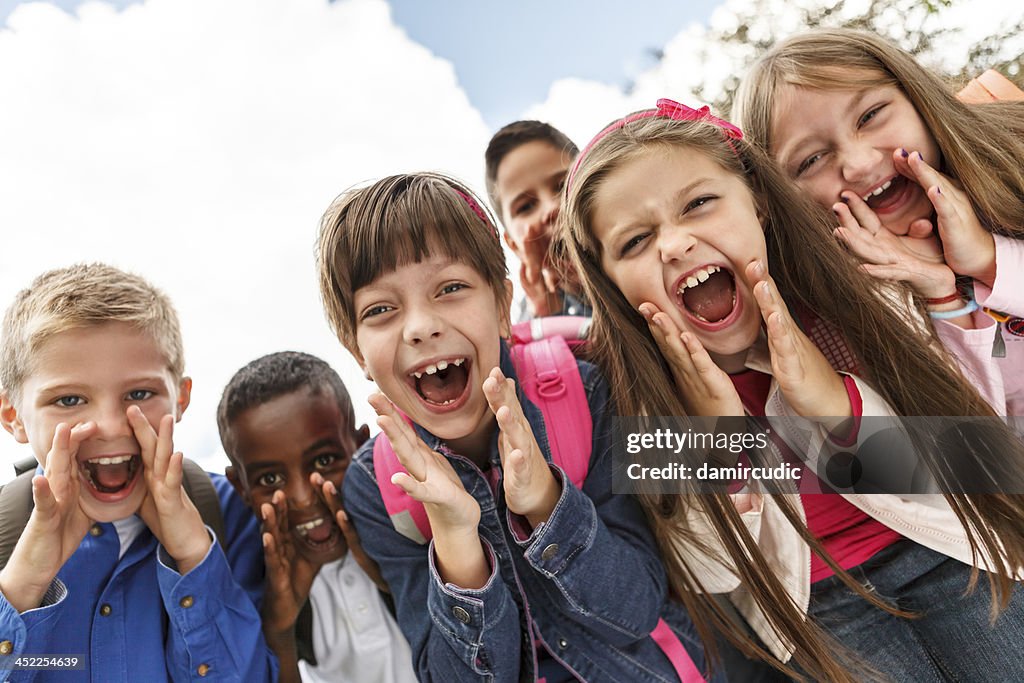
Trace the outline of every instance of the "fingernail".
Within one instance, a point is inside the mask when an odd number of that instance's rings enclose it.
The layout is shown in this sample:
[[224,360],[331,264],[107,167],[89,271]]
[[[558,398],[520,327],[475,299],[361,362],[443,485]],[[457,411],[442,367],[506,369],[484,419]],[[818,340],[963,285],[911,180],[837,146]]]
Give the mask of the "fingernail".
[[329,490],[331,494],[332,495],[336,495],[337,491],[336,487],[333,483],[329,481],[325,483],[328,488],[329,486]]
[[765,268],[763,263],[760,259],[754,262],[754,269],[755,275],[762,278],[765,274]]
[[848,197],[844,195],[841,195],[840,200],[845,204],[849,204],[849,200],[850,201]]
[[905,159],[909,157],[909,153],[905,148],[901,148],[901,156]]
[[839,211],[834,208],[832,209],[834,214],[835,215],[838,217],[840,216]]
[[923,157],[921,153],[919,151],[915,152],[919,160],[923,161]]
[[344,510],[339,510],[339,514],[344,521],[347,522],[349,521],[347,514]]
[[942,194],[941,189],[941,188],[937,186],[937,194]]

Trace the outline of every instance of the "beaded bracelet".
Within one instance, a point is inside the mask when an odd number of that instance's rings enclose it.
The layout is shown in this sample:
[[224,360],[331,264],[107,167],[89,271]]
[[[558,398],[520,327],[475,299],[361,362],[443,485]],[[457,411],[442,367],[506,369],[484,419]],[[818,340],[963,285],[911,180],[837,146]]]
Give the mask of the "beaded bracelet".
[[929,311],[929,315],[932,319],[943,320],[953,319],[965,315],[969,314],[979,309],[978,303],[972,298],[968,300],[965,306],[959,309],[948,311]]

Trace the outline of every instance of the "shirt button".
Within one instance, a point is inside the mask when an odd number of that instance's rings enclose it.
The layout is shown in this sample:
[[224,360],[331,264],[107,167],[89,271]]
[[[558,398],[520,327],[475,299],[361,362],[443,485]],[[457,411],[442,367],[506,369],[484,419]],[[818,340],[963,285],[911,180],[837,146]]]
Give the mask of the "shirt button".
[[194,600],[192,596],[186,596],[181,599],[179,603],[182,608],[189,608],[194,605]]
[[461,622],[465,624],[469,624],[472,618],[470,614],[463,608],[459,606],[455,606],[452,610],[452,614]]
[[210,666],[205,663],[201,663],[197,668],[197,672],[200,677],[205,677],[210,670]]
[[564,650],[568,648],[568,643],[566,639],[564,638],[559,638],[557,642],[558,646],[560,650]]
[[100,608],[100,616],[108,616],[111,614],[112,610],[111,606],[108,604],[103,604]]
[[3,640],[0,644],[0,655],[9,655],[13,650],[13,643],[9,640]]
[[548,561],[555,557],[559,549],[558,543],[553,543],[544,548],[541,554],[541,559],[544,561]]
[[104,532],[102,526],[95,524],[90,527],[89,533],[94,537],[101,536]]

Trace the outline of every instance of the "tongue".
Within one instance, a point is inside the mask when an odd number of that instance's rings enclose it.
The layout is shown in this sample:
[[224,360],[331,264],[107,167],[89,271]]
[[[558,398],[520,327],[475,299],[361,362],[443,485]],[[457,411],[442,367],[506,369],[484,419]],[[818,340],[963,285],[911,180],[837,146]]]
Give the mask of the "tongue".
[[704,282],[695,287],[689,287],[683,291],[683,302],[687,309],[709,322],[717,322],[728,316],[733,309],[735,289],[731,275],[721,270],[712,275]]
[[427,400],[433,403],[442,404],[448,401],[457,399],[464,391],[467,380],[466,370],[462,367],[451,365],[447,369],[428,375],[423,375],[417,382],[420,393]]
[[124,486],[128,482],[130,471],[130,461],[114,465],[105,465],[91,464],[89,465],[92,470],[92,477],[94,482],[104,489],[118,489]]
[[314,542],[320,543],[325,541],[329,538],[332,531],[332,525],[328,523],[324,523],[312,529],[307,533],[307,538]]

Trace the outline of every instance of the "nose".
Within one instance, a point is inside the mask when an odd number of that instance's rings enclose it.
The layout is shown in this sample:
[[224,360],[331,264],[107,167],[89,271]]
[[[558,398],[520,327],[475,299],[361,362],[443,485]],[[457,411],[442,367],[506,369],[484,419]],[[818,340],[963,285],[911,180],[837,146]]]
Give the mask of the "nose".
[[440,337],[444,326],[442,318],[429,308],[421,309],[408,309],[406,313],[403,334],[405,342],[412,345],[418,345],[427,340]]
[[289,473],[288,480],[285,489],[289,508],[295,510],[303,510],[314,506],[318,501],[312,486],[307,478],[303,477],[300,473]]
[[[99,404],[99,409],[92,414],[91,418],[97,425],[96,437],[101,440],[110,441],[126,438],[134,438],[134,433],[128,420],[126,406],[118,401],[107,401]],[[153,424],[153,430],[159,429],[159,424]]]
[[674,260],[681,258],[696,245],[697,239],[687,230],[677,226],[667,226],[659,230],[657,242],[660,257],[663,263],[669,263]]
[[864,143],[852,143],[843,148],[841,155],[841,166],[843,178],[852,185],[861,185],[866,182],[876,180],[877,170],[883,160],[883,152],[872,145]]
[[542,209],[542,223],[547,227],[553,226],[558,217],[560,209],[560,197],[557,195],[552,195],[543,200]]

